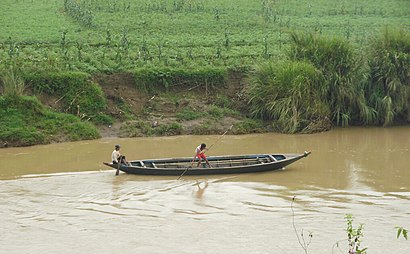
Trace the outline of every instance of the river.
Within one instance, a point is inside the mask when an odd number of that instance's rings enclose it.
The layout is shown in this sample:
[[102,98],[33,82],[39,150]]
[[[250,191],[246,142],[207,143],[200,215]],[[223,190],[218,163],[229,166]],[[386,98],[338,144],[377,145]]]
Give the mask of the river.
[[[347,128],[309,135],[264,134],[231,136],[184,136],[122,139],[116,138],[18,148],[0,149],[0,253],[247,253],[305,253],[298,241],[295,229],[309,242],[309,232],[313,235],[307,253],[347,253],[346,214],[354,215],[353,227],[364,224],[361,247],[368,247],[368,253],[410,253],[410,242],[401,237],[397,239],[396,225],[410,229],[410,126],[389,128]],[[115,178],[113,170],[102,165],[102,161],[109,161],[115,143],[122,144],[121,152],[131,159],[165,158],[193,156],[194,148],[200,143],[214,144],[208,155],[263,153],[301,153],[308,149],[313,154],[279,171],[253,174],[206,176],[184,176],[179,180],[174,177],[142,176],[121,174]]]

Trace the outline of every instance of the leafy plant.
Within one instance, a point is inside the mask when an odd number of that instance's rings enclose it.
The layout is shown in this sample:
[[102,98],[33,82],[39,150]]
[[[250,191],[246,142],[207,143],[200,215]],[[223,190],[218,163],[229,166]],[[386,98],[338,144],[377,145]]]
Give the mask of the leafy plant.
[[360,224],[357,229],[353,227],[353,219],[354,219],[353,215],[349,214],[348,213],[345,217],[345,218],[347,222],[347,228],[346,230],[348,238],[348,244],[349,248],[348,253],[351,254],[365,254],[367,249],[368,248],[364,248],[360,249],[361,241],[362,236],[363,238],[363,224]]
[[395,227],[397,230],[397,239],[401,236],[399,235],[403,235],[403,239],[404,237],[407,241],[408,239],[408,230],[402,227]]

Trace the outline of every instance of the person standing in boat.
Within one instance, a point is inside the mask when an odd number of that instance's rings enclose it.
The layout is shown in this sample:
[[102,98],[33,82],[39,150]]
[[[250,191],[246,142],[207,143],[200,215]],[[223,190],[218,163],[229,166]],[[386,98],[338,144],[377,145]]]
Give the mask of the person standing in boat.
[[129,165],[129,164],[126,160],[125,156],[121,155],[120,150],[120,145],[116,143],[114,151],[112,153],[112,163],[115,164],[119,164],[123,163]]
[[198,146],[195,150],[195,155],[192,162],[192,165],[196,158],[198,158],[197,168],[201,163],[203,158],[205,161],[210,168],[212,167],[206,157],[205,153],[208,149],[207,150],[206,145],[207,144],[203,143],[202,144]]

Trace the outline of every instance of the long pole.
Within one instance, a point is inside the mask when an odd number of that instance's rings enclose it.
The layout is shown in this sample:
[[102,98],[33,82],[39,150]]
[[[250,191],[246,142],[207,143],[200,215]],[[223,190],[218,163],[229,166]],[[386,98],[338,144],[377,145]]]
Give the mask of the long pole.
[[120,161],[118,161],[118,163],[115,175],[117,175],[115,176],[119,175],[120,165]]
[[[219,142],[228,131],[232,129],[233,125],[231,125],[228,130],[225,131],[218,139],[218,140],[213,143],[207,150],[208,151],[217,143]],[[191,166],[189,166],[188,166],[178,178],[177,180],[179,180],[187,171],[190,167],[192,167],[192,163],[195,161],[193,160],[192,159]]]

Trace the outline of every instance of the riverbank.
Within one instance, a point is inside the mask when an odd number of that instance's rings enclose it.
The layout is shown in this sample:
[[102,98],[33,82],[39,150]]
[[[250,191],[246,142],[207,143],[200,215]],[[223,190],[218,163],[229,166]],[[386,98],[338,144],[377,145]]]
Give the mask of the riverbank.
[[[248,117],[246,107],[247,103],[242,96],[244,81],[244,73],[231,72],[218,84],[207,83],[208,78],[204,78],[205,82],[191,85],[186,82],[182,86],[146,88],[137,87],[135,75],[128,73],[102,74],[91,75],[69,72],[37,74],[31,73],[24,78],[26,84],[25,95],[14,93],[2,96],[1,115],[2,128],[0,132],[0,147],[23,146],[108,137],[132,137],[155,136],[219,134],[229,129],[231,134],[259,133],[269,131],[269,124],[252,118]],[[73,123],[82,123],[88,129],[70,127]],[[20,82],[14,77],[13,83]],[[70,120],[62,120],[66,116]]]

